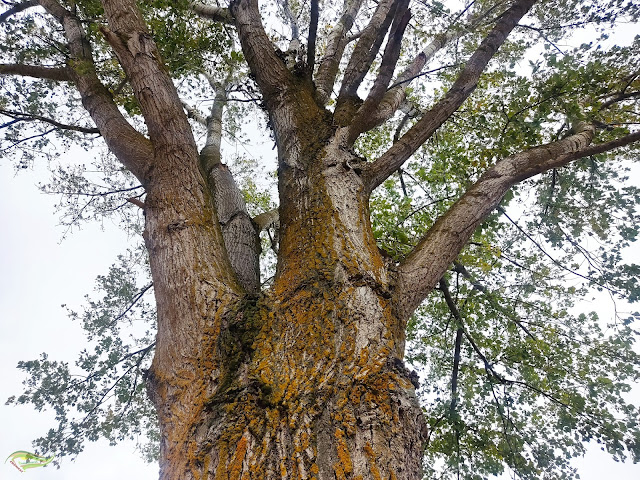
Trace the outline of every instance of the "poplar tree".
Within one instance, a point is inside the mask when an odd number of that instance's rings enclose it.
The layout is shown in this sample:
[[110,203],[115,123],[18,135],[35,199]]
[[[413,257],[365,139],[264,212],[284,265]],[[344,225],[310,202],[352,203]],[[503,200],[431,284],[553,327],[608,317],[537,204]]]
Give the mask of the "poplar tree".
[[[624,396],[638,377],[640,358],[634,350],[638,313],[619,314],[608,324],[590,312],[580,313],[580,300],[600,289],[624,304],[638,300],[638,266],[625,262],[625,249],[637,239],[639,190],[630,173],[640,145],[640,38],[616,40],[637,25],[640,4],[623,0],[481,0],[451,4],[427,0],[274,1],[238,0],[220,2],[105,0],[3,0],[0,58],[2,153],[20,169],[45,160],[57,166],[45,190],[62,194],[60,213],[68,226],[112,215],[144,240],[144,247],[133,244],[98,284],[103,296],[70,315],[82,321],[90,341],[74,366],[43,357],[19,363],[28,376],[25,392],[9,401],[54,409],[59,425],[35,443],[42,452],[77,455],[85,440],[147,437],[142,449],[160,462],[160,479],[355,479],[483,478],[509,469],[522,478],[572,478],[571,458],[583,454],[587,441],[597,441],[617,459],[640,459],[639,410]],[[256,141],[260,134],[264,153],[259,159],[232,153],[222,143]],[[273,145],[277,174],[257,180]],[[127,325],[142,318],[149,330],[133,338],[125,334]],[[69,153],[79,146],[92,152],[94,168]],[[248,118],[255,118],[263,128],[246,130]]]

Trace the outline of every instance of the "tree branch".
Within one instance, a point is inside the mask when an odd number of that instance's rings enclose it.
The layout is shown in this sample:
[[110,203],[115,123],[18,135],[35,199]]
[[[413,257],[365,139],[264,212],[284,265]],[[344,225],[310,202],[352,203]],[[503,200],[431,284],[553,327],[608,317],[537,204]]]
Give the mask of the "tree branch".
[[[248,64],[265,99],[268,109],[273,112],[276,108],[274,104],[281,102],[280,96],[287,85],[291,84],[291,74],[281,59],[276,55],[274,46],[268,37],[263,27],[259,10],[257,0],[233,0],[231,4],[231,11],[234,16],[244,54]],[[271,104],[275,108],[269,108]]]
[[67,69],[80,94],[83,105],[92,118],[110,150],[140,181],[144,185],[148,180],[148,173],[153,155],[153,150],[149,141],[129,124],[118,108],[108,90],[99,79],[96,72],[90,45],[84,32],[80,19],[64,8],[55,0],[39,0],[40,5],[63,26],[69,49],[70,55],[69,65]]
[[86,127],[64,124],[56,121],[50,118],[39,115],[20,112],[11,111],[3,109],[0,109],[0,114],[10,117],[19,121],[41,121],[52,125],[60,129],[75,131],[88,134],[100,134],[100,130],[96,128]]
[[461,355],[461,346],[464,333],[462,318],[453,298],[451,295],[448,283],[446,279],[443,276],[439,281],[439,288],[442,292],[448,307],[457,324],[454,352],[454,360],[452,372],[451,389],[451,399],[450,410],[455,412],[458,400],[457,386],[458,382],[459,366]]
[[368,130],[373,125],[372,120],[376,121],[374,113],[387,90],[399,58],[400,50],[405,29],[411,17],[411,13],[408,7],[408,0],[401,0],[398,5],[382,59],[381,65],[373,85],[365,101],[356,114],[349,127],[347,138],[347,144],[352,145],[361,133]]
[[39,2],[36,0],[28,0],[16,4],[0,15],[0,23],[6,22],[8,18],[27,9],[38,5]]
[[328,36],[325,53],[319,64],[318,70],[315,80],[317,91],[318,100],[323,106],[327,103],[331,95],[343,53],[348,41],[347,34],[353,25],[356,16],[364,0],[344,0],[343,13],[337,24]]
[[279,220],[279,213],[277,208],[270,211],[262,213],[256,216],[252,219],[258,230],[258,231],[262,231],[276,225]]
[[495,26],[467,62],[459,76],[445,96],[430,109],[427,113],[375,162],[365,167],[363,171],[363,179],[366,187],[370,193],[404,163],[463,103],[474,90],[481,75],[494,55],[518,22],[528,11],[532,7],[536,0],[516,0],[513,4],[500,18]]
[[369,22],[363,31],[352,53],[344,73],[343,79],[336,105],[334,116],[335,121],[338,125],[347,126],[355,113],[354,102],[358,103],[357,91],[365,76],[369,70],[382,44],[400,3],[407,4],[406,0],[380,0]]
[[[477,227],[499,203],[509,188],[522,180],[552,168],[556,168],[584,155],[593,148],[588,147],[595,133],[593,125],[582,122],[576,126],[577,133],[567,138],[515,154],[500,161],[486,171],[480,178],[429,230],[414,249],[398,267],[397,287],[395,295],[395,301],[401,317],[407,318],[432,289],[469,239]],[[640,132],[634,135],[640,137]],[[613,142],[607,142],[611,147]]]
[[307,55],[306,62],[309,76],[312,77],[313,75],[315,61],[317,29],[319,17],[319,0],[311,0],[310,11],[310,20],[307,44]]
[[[438,35],[417,55],[409,66],[400,74],[389,88],[372,117],[370,128],[380,125],[393,116],[396,111],[406,99],[406,88],[411,81],[430,72],[421,73],[437,53],[448,44],[458,39],[466,32],[473,31],[496,7],[496,5],[479,14],[471,14],[466,20],[466,24],[457,29],[453,28],[455,20],[444,33]],[[460,13],[457,18],[461,18],[471,5]],[[429,72],[437,71],[448,66],[443,66]]]
[[19,64],[0,64],[0,75],[16,75],[56,81],[72,81],[72,77],[68,68],[64,67],[50,67]]
[[230,25],[234,25],[233,18],[229,9],[225,8],[208,5],[200,2],[194,1],[191,6],[194,12],[201,17],[212,21]]

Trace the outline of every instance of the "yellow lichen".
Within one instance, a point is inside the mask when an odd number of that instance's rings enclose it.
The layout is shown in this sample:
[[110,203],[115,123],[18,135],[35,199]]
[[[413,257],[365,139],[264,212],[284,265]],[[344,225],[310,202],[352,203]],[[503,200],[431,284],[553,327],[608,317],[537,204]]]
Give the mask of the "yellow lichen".
[[374,480],[382,480],[380,472],[376,464],[376,456],[372,447],[369,442],[366,442],[364,449],[367,459],[369,463],[369,468],[371,473]]

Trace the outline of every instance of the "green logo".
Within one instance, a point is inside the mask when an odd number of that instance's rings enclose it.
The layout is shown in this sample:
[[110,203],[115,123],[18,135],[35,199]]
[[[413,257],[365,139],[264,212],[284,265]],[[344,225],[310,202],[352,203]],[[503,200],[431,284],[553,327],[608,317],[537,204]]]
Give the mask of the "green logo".
[[28,469],[45,466],[51,462],[54,458],[54,456],[48,457],[41,456],[25,451],[16,451],[10,455],[5,461],[5,463],[9,460],[12,465],[22,472]]

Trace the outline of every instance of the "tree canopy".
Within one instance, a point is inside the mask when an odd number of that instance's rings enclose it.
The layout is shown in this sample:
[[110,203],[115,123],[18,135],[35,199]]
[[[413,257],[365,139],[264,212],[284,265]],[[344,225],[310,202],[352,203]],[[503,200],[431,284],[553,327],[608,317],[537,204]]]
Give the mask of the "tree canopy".
[[[598,442],[617,459],[640,461],[640,411],[628,395],[640,374],[640,356],[637,351],[640,268],[628,256],[638,236],[640,189],[637,163],[640,139],[640,37],[630,34],[637,26],[640,4],[626,0],[514,1],[480,0],[468,2],[346,0],[342,2],[282,0],[260,4],[261,17],[274,54],[300,84],[313,83],[315,99],[359,160],[353,168],[369,191],[370,221],[376,243],[389,267],[406,273],[406,289],[423,290],[397,308],[409,313],[405,362],[417,372],[418,394],[428,427],[425,478],[484,478],[510,470],[520,478],[574,478],[571,459],[584,453],[587,442]],[[143,160],[154,155],[154,129],[132,59],[128,59],[109,2],[90,0],[3,1],[0,52],[2,156],[22,170],[37,162],[50,162],[52,177],[41,189],[59,196],[60,221],[71,230],[87,222],[111,217],[132,234],[132,242],[110,271],[100,277],[84,311],[68,312],[87,331],[88,344],[74,365],[42,357],[18,364],[26,374],[25,391],[8,402],[54,410],[59,425],[34,443],[43,454],[78,455],[87,440],[145,439],[139,447],[149,460],[157,457],[158,434],[156,413],[146,394],[147,373],[155,347],[156,311],[148,254],[142,242],[146,185],[151,174]],[[278,99],[264,72],[256,72],[251,32],[236,5],[155,0],[136,3],[166,71],[176,88],[201,153],[202,171],[223,161],[230,169],[261,240],[260,277],[239,277],[246,291],[265,292],[273,286],[279,254],[277,177],[274,157],[289,145],[276,128]],[[419,260],[457,242],[425,247],[458,210],[495,191],[495,201],[471,212],[466,220],[473,229],[461,243],[446,273],[427,286],[428,266],[415,267]],[[614,318],[600,318],[583,300],[594,296],[610,298],[618,306]],[[518,8],[524,9],[509,31],[500,30]],[[225,226],[236,217],[218,208],[218,221]],[[500,175],[511,177],[503,192],[499,181]]]

